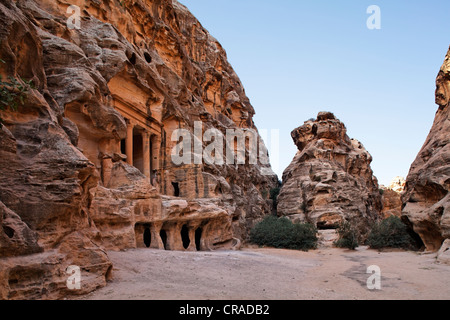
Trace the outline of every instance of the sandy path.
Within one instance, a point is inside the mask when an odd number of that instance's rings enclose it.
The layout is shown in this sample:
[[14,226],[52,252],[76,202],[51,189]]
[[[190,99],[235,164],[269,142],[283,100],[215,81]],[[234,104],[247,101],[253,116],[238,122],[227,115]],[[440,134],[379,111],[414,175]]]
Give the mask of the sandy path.
[[[450,266],[435,263],[435,255],[409,252],[379,252],[362,248],[355,252],[333,248],[327,248],[308,252],[270,249],[245,249],[241,251],[211,252],[179,252],[144,249],[131,250],[124,252],[107,252],[114,264],[114,278],[106,287],[88,295],[83,299],[104,300],[112,299],[189,300],[223,299],[230,300],[276,300],[319,299],[450,299]],[[366,273],[369,265],[378,265],[382,272],[381,284],[383,289],[372,291],[367,289],[366,282],[370,275]]]

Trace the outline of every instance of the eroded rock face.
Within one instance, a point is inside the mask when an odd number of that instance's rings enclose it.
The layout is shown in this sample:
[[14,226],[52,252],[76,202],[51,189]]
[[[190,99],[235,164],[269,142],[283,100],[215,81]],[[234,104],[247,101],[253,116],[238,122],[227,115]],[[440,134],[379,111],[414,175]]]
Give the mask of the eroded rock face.
[[32,80],[36,88],[30,88],[24,95],[24,104],[19,104],[17,112],[5,111],[1,116],[5,124],[0,131],[0,168],[1,172],[0,187],[0,220],[2,227],[0,231],[0,299],[34,298],[39,299],[59,298],[68,292],[66,285],[66,268],[70,265],[79,265],[83,278],[90,279],[77,293],[85,293],[106,284],[106,276],[112,266],[100,244],[100,237],[89,216],[89,190],[99,182],[99,176],[93,165],[76,147],[64,128],[72,128],[72,136],[76,135],[75,127],[63,118],[63,111],[50,93],[44,68],[44,57],[42,41],[24,6],[34,6],[32,2],[3,1],[0,5],[0,43],[0,55],[3,62],[0,67],[2,78],[9,76],[19,79]]
[[403,177],[398,176],[396,177],[395,177],[387,187],[389,189],[394,191],[398,193],[402,193],[404,190],[405,189],[406,181]]
[[402,207],[401,193],[399,193],[391,189],[387,188],[382,188],[382,210],[381,212],[384,217],[387,218],[391,216],[394,216],[401,217]]
[[283,185],[278,200],[278,211],[279,215],[287,216],[294,220],[313,223],[320,229],[328,229],[337,228],[343,220],[350,221],[357,229],[363,239],[371,222],[379,218],[379,212],[381,208],[381,199],[376,178],[373,175],[370,165],[372,158],[359,141],[349,138],[346,133],[345,125],[330,112],[321,112],[315,121],[307,121],[304,125],[292,131],[292,137],[299,150],[291,163],[283,174]]
[[450,122],[450,49],[437,77],[436,86],[436,102],[439,106],[432,128],[423,146],[411,167],[406,182],[405,192],[402,198],[404,205],[402,218],[413,226],[414,230],[421,238],[425,245],[427,250],[438,251],[445,239],[450,238]]
[[[16,113],[9,109],[0,113],[5,125],[0,131],[0,223],[0,297],[6,299],[35,298],[59,298],[70,293],[83,294],[105,284],[113,268],[104,250],[142,247],[176,250],[205,250],[238,248],[255,221],[271,211],[270,189],[278,183],[268,164],[218,164],[196,163],[174,164],[170,155],[179,141],[172,139],[175,131],[182,128],[193,135],[195,123],[200,123],[204,131],[214,128],[225,135],[228,130],[254,130],[260,140],[253,122],[254,111],[239,79],[226,59],[226,53],[220,45],[183,6],[175,1],[85,1],[79,3],[81,29],[68,28],[68,3],[59,0],[21,1],[4,0],[0,5],[0,60],[0,75],[33,81],[36,88],[30,88]],[[81,267],[82,290],[72,292],[67,289],[65,271],[70,264]]]
[[388,186],[380,186],[382,194],[382,210],[381,212],[385,219],[386,218],[393,216],[401,217],[402,207],[402,202],[401,197],[403,193],[406,182],[405,178],[399,177],[395,177]]

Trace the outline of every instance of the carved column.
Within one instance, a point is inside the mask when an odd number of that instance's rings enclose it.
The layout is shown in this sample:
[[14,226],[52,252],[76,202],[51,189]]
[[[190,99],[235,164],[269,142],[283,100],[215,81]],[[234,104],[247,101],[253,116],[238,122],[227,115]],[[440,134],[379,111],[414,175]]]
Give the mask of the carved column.
[[105,187],[107,187],[111,178],[111,175],[113,164],[111,157],[107,156],[105,156],[101,159],[102,167],[102,173],[103,183]]
[[134,124],[130,121],[128,121],[127,126],[126,148],[127,163],[132,166],[133,166],[133,134]]
[[152,170],[154,170],[158,171],[159,169],[159,157],[161,141],[159,137],[155,135],[153,135],[152,138],[152,153],[151,151],[152,157],[151,161],[152,165],[151,166]]
[[164,246],[163,242],[160,236],[160,232],[162,227],[162,222],[156,222],[152,224],[151,224],[150,228],[151,232],[151,248],[163,250],[165,249]]
[[149,132],[145,131],[142,133],[143,145],[143,173],[149,180],[151,175],[150,168],[150,136]]

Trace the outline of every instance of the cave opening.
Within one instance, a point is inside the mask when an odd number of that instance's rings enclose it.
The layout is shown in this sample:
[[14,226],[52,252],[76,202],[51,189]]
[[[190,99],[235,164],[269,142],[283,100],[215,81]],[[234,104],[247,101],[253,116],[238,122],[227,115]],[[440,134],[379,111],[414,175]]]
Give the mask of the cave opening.
[[402,216],[401,219],[401,221],[405,224],[407,229],[406,229],[411,238],[413,239],[416,251],[417,250],[425,250],[425,245],[420,235],[415,232],[414,229],[413,223],[411,222],[407,216]]
[[179,183],[177,182],[172,182],[172,184],[174,191],[174,196],[176,197],[180,197],[180,192]]
[[151,233],[150,228],[145,228],[143,235],[143,237],[144,243],[147,248],[149,248],[151,244]]
[[182,229],[181,230],[181,236],[184,249],[188,249],[190,244],[189,231],[189,227],[188,229],[187,225],[183,225]]
[[4,232],[8,237],[9,238],[13,238],[15,233],[14,229],[10,228],[12,227],[7,226],[3,226],[3,230]]
[[120,149],[122,154],[126,154],[126,139],[122,139],[124,140],[121,140],[120,145]]
[[149,53],[147,52],[145,52],[144,55],[144,57],[147,62],[147,63],[151,63],[152,61],[152,59]]
[[135,167],[143,173],[144,171],[144,152],[142,136],[138,129],[134,129],[133,136],[133,166]]
[[137,64],[136,63],[136,54],[133,52],[129,58],[128,58],[130,63],[133,65]]
[[111,266],[113,265],[109,266],[105,274],[105,280],[108,282],[112,280],[113,278],[113,273],[112,275],[113,270],[113,266]]
[[197,251],[201,251],[201,244],[202,232],[203,232],[202,228],[198,228],[197,230],[196,228],[195,235],[195,239],[196,249]]
[[165,230],[163,228],[160,232],[160,237],[163,243],[164,249],[167,250],[167,234]]
[[330,223],[327,221],[318,221],[316,225],[317,230],[335,230],[339,229],[339,224],[331,223]]

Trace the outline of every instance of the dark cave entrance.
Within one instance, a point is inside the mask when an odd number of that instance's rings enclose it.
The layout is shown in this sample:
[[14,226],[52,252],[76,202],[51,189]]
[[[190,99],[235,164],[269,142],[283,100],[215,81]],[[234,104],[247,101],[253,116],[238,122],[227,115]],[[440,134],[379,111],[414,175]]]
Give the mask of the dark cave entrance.
[[402,222],[406,225],[408,233],[413,240],[415,247],[416,250],[425,250],[425,245],[422,239],[419,234],[417,234],[414,230],[413,225],[409,219],[408,217],[404,216],[401,217]]
[[124,140],[121,140],[120,145],[121,152],[122,154],[126,154],[126,139],[122,139]]
[[160,236],[164,246],[164,249],[167,250],[167,234],[165,230],[163,228],[160,232]]
[[127,57],[129,61],[132,65],[135,65],[136,63],[136,54],[133,52],[130,56],[127,52]]
[[180,192],[179,183],[177,182],[172,182],[172,184],[174,191],[174,196],[176,197],[180,197]]
[[197,251],[201,251],[201,242],[202,232],[203,232],[202,228],[198,228],[195,232],[195,239],[196,249]]
[[148,52],[144,52],[144,57],[147,62],[147,63],[151,63],[152,61],[152,59],[149,53]]
[[183,225],[182,229],[181,230],[181,236],[184,249],[188,249],[191,241],[190,242],[189,234],[189,230],[187,226],[188,225]]
[[133,142],[133,166],[140,170],[141,173],[145,172],[144,171],[144,156],[143,141],[141,132],[136,129],[134,129]]
[[9,238],[13,238],[15,233],[14,229],[10,228],[12,227],[7,226],[3,226],[3,230],[4,232],[8,237]]
[[143,235],[143,237],[144,243],[147,248],[149,248],[151,244],[151,233],[150,228],[145,228]]
[[337,224],[330,224],[326,221],[318,221],[316,225],[317,230],[335,230],[339,229],[339,225]]

